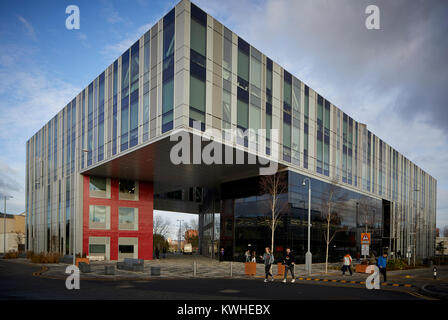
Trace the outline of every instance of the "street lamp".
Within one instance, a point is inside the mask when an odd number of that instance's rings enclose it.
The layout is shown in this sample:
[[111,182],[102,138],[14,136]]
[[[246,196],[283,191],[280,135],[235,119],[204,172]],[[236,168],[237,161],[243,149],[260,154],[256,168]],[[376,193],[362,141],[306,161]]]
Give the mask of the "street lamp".
[[179,222],[179,233],[178,248],[180,254],[181,251],[181,238],[182,222],[185,220],[180,219],[176,220]]
[[4,244],[3,253],[6,254],[6,200],[9,198],[13,198],[13,197],[8,195],[4,195],[4,231],[3,229],[4,236],[4,240],[3,238]]
[[307,185],[306,184],[306,181],[308,181],[308,240],[307,251],[305,257],[305,267],[309,275],[310,273],[311,275],[312,265],[312,255],[310,249],[310,237],[311,217],[311,182],[309,178],[305,178],[303,181],[303,186]]

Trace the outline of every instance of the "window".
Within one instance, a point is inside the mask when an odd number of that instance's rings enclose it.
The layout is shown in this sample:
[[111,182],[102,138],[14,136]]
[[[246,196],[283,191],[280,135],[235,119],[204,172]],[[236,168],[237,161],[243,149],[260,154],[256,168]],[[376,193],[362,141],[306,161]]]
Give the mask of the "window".
[[134,252],[134,245],[119,245],[119,253],[129,253],[133,254]]
[[120,207],[119,210],[119,230],[138,230],[138,209],[136,208]]
[[93,222],[106,223],[106,207],[104,206],[96,206],[92,205],[91,207],[90,205],[90,221]]
[[131,180],[128,180],[120,179],[119,183],[119,187],[120,193],[134,194],[135,192],[135,182]]
[[200,80],[195,77],[191,77],[190,80],[191,81],[190,88],[190,105],[196,109],[200,110],[205,112],[205,82]]
[[173,129],[173,116],[174,84],[174,30],[175,10],[173,9],[163,18],[163,56],[162,85],[162,133],[166,132]]
[[120,179],[119,182],[119,199],[122,200],[138,200],[138,184],[136,181],[130,180]]
[[89,247],[89,254],[105,254],[106,252],[106,245],[104,244],[90,244]]
[[134,212],[134,208],[119,207],[119,223],[122,224],[134,223],[135,221]]
[[98,205],[90,205],[89,208],[89,228],[92,229],[103,229],[107,230],[110,229],[110,207],[106,206]]
[[102,177],[98,177],[90,176],[90,184],[89,189],[92,191],[106,191],[107,179]]
[[205,130],[206,92],[206,40],[206,31],[207,17],[206,13],[193,4],[191,6],[191,24],[190,33],[191,37],[190,48],[190,105],[189,124],[193,128],[195,120],[201,122],[200,130]]

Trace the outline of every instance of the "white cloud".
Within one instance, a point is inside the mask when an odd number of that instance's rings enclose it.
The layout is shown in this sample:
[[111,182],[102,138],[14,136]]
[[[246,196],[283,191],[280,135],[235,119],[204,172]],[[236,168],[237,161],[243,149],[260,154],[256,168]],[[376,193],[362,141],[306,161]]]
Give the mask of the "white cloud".
[[18,20],[22,23],[28,36],[34,41],[37,41],[37,38],[33,27],[31,23],[27,21],[24,17],[20,16],[18,16]]
[[117,58],[133,45],[138,39],[156,23],[156,21],[145,24],[137,28],[134,32],[128,33],[119,41],[115,43],[107,45],[100,52],[109,59],[112,60]]

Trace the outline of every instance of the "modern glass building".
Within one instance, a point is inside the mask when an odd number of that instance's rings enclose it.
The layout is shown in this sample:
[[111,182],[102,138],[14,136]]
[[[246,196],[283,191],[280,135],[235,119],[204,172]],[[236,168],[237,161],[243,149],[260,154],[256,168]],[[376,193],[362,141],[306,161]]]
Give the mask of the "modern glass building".
[[[369,130],[366,124],[359,123],[329,101],[188,0],[179,3],[95,79],[34,135],[26,142],[26,208],[27,246],[28,250],[99,255],[112,260],[128,257],[152,259],[153,209],[194,213],[200,216],[200,243],[202,254],[213,255],[223,246],[229,259],[238,258],[249,245],[259,251],[270,244],[269,230],[263,220],[269,212],[264,204],[268,198],[259,191],[259,164],[174,164],[169,157],[174,143],[169,137],[175,132],[186,132],[193,142],[205,131],[220,132],[215,141],[225,148],[276,160],[289,186],[280,199],[287,204],[276,232],[276,252],[290,245],[299,257],[305,253],[308,200],[308,186],[302,186],[306,176],[311,180],[312,248],[314,261],[323,260],[325,248],[324,231],[326,227],[322,205],[330,187],[337,183],[332,232],[337,232],[330,249],[330,259],[340,258],[346,251],[358,256],[361,250],[360,233],[367,231],[373,235],[370,250],[378,254],[385,250],[404,256],[408,251],[420,258],[434,255],[436,215],[436,180]],[[223,133],[227,129],[266,129],[265,146],[247,144],[247,139],[234,139]],[[278,129],[279,140],[272,138],[273,129]]]

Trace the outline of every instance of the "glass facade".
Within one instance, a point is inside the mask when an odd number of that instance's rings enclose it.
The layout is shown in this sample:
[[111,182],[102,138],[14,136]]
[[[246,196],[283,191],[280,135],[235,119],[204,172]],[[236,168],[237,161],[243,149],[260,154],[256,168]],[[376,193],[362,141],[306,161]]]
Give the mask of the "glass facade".
[[[270,246],[270,236],[271,232],[266,220],[270,213],[269,202],[269,196],[261,193],[258,187],[258,178],[252,178],[228,183],[222,185],[223,201],[222,205],[220,242],[227,252],[231,252],[228,259],[241,260],[242,256],[249,246],[260,255],[266,246]],[[360,257],[361,248],[359,235],[367,229],[372,235],[372,243],[370,249],[377,257],[384,248],[389,246],[389,238],[385,231],[389,229],[389,225],[383,220],[383,213],[387,211],[382,201],[338,186],[334,194],[334,200],[333,217],[330,229],[331,234],[337,233],[329,249],[329,259],[334,262],[339,261],[346,253],[350,253],[353,257]],[[288,183],[288,191],[279,197],[279,201],[288,203],[280,218],[278,226],[275,232],[275,256],[280,259],[286,247],[290,247],[295,252],[298,263],[303,263],[307,247],[308,189],[301,184],[306,176],[288,170],[286,174]],[[326,229],[325,205],[328,201],[330,187],[328,183],[315,179],[310,179],[312,188],[311,209],[311,249],[313,256],[313,262],[325,262],[326,243],[324,236]],[[365,214],[371,217],[367,226],[362,218]],[[360,203],[364,204],[361,208]]]

